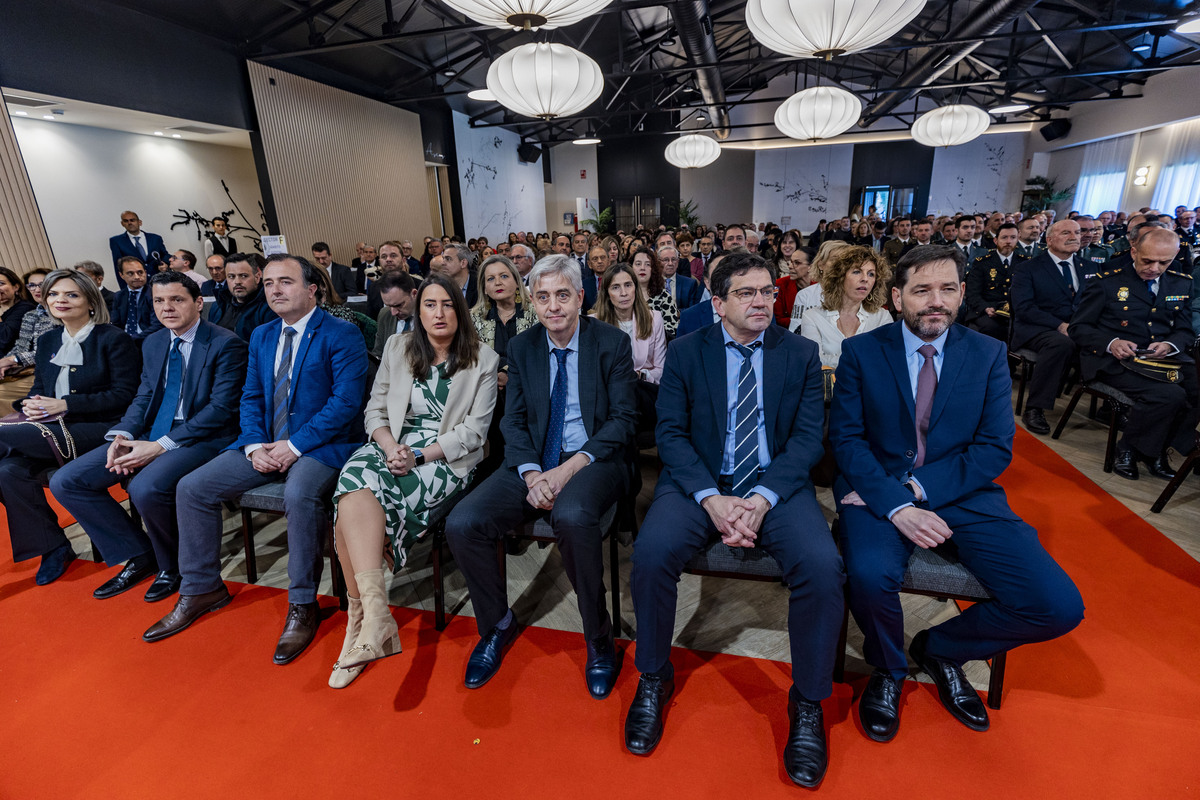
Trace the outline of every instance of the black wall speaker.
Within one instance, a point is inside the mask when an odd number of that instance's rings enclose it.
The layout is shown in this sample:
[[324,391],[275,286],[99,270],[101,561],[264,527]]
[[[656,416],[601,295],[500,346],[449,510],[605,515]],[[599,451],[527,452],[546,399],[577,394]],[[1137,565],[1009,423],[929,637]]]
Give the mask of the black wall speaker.
[[1040,128],[1039,131],[1042,137],[1048,142],[1065,137],[1071,131],[1071,122],[1067,119],[1055,119]]
[[542,149],[533,144],[522,142],[518,147],[518,157],[521,162],[530,163],[536,163],[542,154]]

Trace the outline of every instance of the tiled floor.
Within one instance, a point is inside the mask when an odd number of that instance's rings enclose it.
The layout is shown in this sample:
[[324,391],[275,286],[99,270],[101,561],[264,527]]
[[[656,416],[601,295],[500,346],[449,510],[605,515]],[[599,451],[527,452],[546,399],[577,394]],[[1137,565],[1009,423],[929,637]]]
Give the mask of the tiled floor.
[[[789,657],[786,624],[787,592],[780,584],[685,575],[681,580],[675,642],[681,647],[787,661]],[[1200,525],[1196,525],[1200,501],[1200,478],[1189,477],[1161,515],[1148,511],[1165,483],[1145,475],[1136,483],[1102,471],[1105,430],[1079,410],[1058,441],[1043,437],[1046,443],[1105,490],[1173,540],[1194,557],[1200,558]],[[565,630],[580,631],[574,595],[563,572],[557,550],[532,545],[522,554],[508,558],[508,579],[511,602],[523,623]],[[392,577],[390,597],[393,604],[433,611],[433,586],[429,546],[416,547],[407,567]],[[280,516],[260,515],[256,549],[260,585],[287,587],[285,522]],[[957,612],[953,603],[930,598],[903,595],[908,636]],[[238,582],[246,579],[238,512],[227,515],[223,557],[225,578]],[[450,562],[446,576],[449,613],[470,615],[472,610],[462,577]],[[621,605],[625,637],[636,627],[628,589],[630,547],[620,547]],[[646,514],[659,464],[652,454],[643,456],[644,487],[637,500],[639,519]],[[861,672],[867,670],[861,658],[862,636],[851,621],[848,643],[847,669]],[[986,663],[968,663],[967,674],[977,687],[986,687],[989,672]],[[832,490],[818,488],[817,495],[829,519],[833,514]],[[67,531],[76,541],[76,551],[88,553],[87,543],[78,525]],[[323,575],[322,592],[329,593],[329,575]],[[1057,412],[1048,415],[1052,426],[1057,422]]]

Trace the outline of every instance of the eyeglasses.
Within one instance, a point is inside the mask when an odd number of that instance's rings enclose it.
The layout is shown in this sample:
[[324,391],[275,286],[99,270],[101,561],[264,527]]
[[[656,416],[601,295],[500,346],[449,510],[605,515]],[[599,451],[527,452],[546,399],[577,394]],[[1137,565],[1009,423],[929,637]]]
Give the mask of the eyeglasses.
[[756,289],[752,288],[745,288],[729,291],[727,295],[743,303],[747,303],[752,301],[756,295],[761,295],[766,301],[773,301],[776,297],[778,292],[778,288],[773,286]]
[[43,282],[28,282],[25,287],[30,290],[39,289],[43,284]]

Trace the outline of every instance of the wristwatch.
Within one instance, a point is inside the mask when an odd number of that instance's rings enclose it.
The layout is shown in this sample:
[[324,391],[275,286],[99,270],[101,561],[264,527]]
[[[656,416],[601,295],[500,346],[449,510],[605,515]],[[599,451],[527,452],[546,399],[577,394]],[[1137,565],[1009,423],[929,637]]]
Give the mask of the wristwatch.
[[415,448],[411,448],[414,458],[415,465],[419,466],[425,464],[425,458],[422,450]]

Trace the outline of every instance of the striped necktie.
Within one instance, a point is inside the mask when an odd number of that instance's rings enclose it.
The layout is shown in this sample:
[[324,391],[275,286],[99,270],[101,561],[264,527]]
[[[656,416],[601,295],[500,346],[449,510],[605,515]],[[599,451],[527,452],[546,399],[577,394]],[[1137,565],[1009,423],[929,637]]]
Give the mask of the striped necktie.
[[732,496],[747,497],[756,483],[760,464],[758,448],[758,416],[757,383],[752,362],[753,353],[761,346],[761,342],[754,342],[747,347],[732,341],[726,345],[736,350],[743,358],[739,371],[735,417],[735,430],[734,465],[730,476]]
[[288,439],[290,435],[288,401],[290,389],[290,374],[293,358],[293,340],[296,333],[295,329],[289,326],[282,329],[285,339],[283,349],[275,375],[273,399],[273,441],[280,441]]

